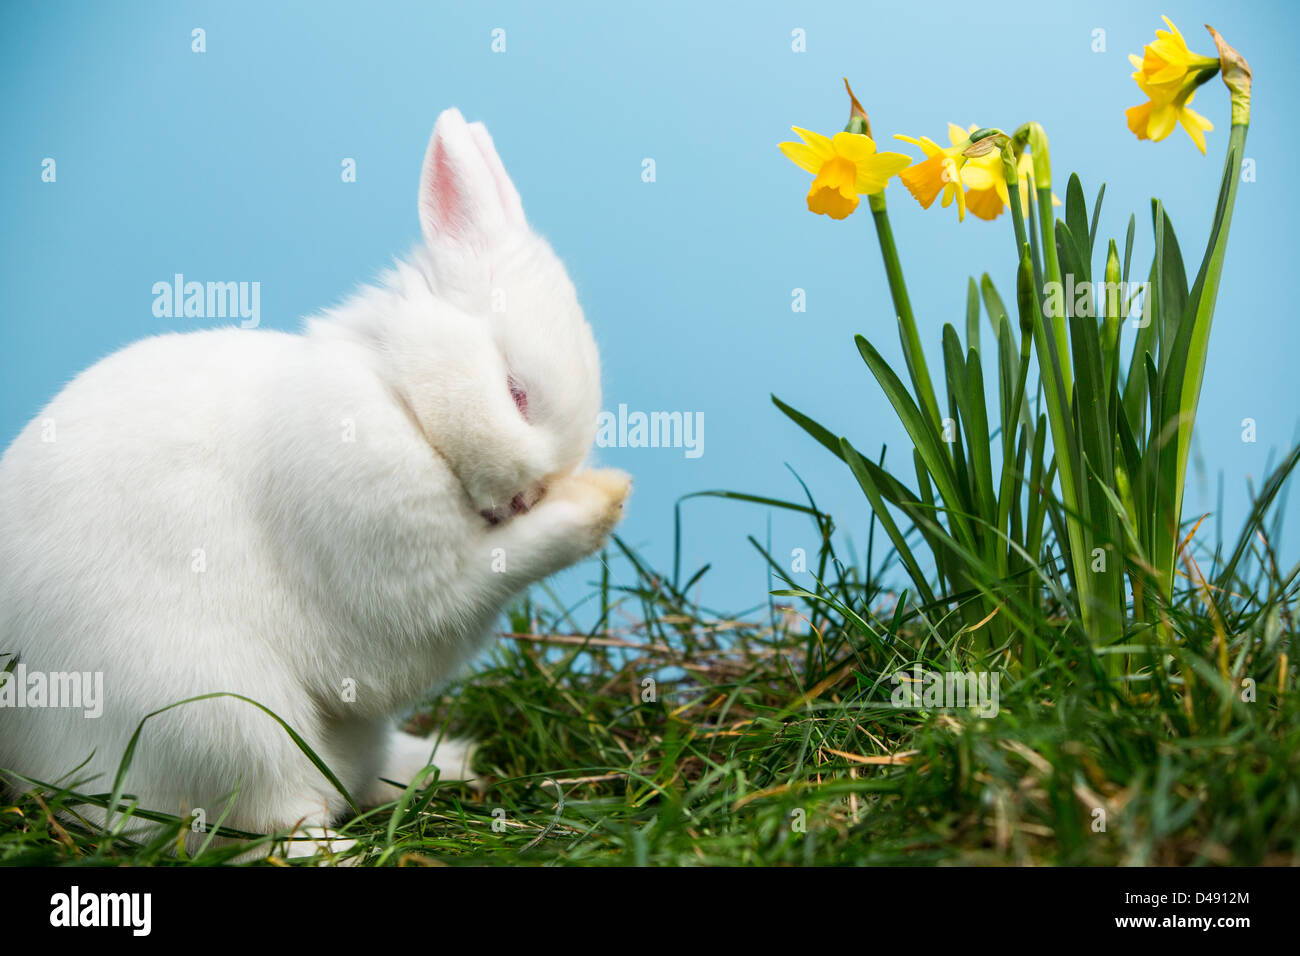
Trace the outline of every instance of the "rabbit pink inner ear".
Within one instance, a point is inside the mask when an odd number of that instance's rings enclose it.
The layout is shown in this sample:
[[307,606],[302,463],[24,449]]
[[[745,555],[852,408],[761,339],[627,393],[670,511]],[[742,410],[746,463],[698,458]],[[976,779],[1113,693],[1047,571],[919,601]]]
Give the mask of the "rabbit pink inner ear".
[[460,235],[464,230],[468,219],[463,187],[457,179],[448,157],[445,143],[439,138],[434,144],[428,176],[421,197],[421,219],[436,235]]
[[424,162],[419,197],[419,213],[426,242],[448,241],[480,247],[487,245],[493,233],[506,217],[502,199],[493,174],[463,117],[453,108],[439,116]]

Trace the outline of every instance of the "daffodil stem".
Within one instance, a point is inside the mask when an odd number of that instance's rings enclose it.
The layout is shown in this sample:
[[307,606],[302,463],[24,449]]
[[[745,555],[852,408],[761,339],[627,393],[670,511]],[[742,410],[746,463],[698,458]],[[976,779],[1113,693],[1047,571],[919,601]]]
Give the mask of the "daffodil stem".
[[1055,233],[1055,219],[1050,185],[1045,186],[1035,181],[1047,285],[1058,291],[1057,307],[1050,310],[1054,343],[1059,363],[1063,393],[1068,401],[1073,392],[1072,371],[1066,325],[1063,278],[1060,270]]
[[[1013,143],[1027,144],[1031,150],[1039,229],[1044,266],[1038,300],[1044,305],[1036,317],[1034,335],[1040,367],[1040,383],[1044,387],[1053,447],[1058,470],[1069,546],[1084,632],[1094,641],[1103,637],[1096,586],[1085,563],[1087,537],[1081,516],[1086,514],[1085,490],[1087,483],[1077,451],[1073,406],[1073,372],[1066,320],[1066,304],[1056,243],[1049,147],[1045,130],[1038,123],[1029,123],[1016,132]],[[1108,659],[1107,664],[1112,670],[1117,661]],[[1018,210],[1018,204],[1013,204],[1013,213]]]
[[1014,176],[1007,182],[1008,196],[1012,212],[1012,218],[1017,250],[1023,249],[1029,241],[1027,235],[1021,203],[1018,178]]
[[[1070,551],[1085,633],[1094,635],[1094,589],[1086,569],[1080,493],[1082,486],[1081,476],[1077,474],[1072,409],[1072,380],[1069,347],[1066,337],[1065,306],[1055,239],[1055,220],[1052,202],[1050,159],[1046,134],[1038,123],[1027,123],[1012,137],[1010,153],[1004,153],[1004,170],[1017,240],[1017,257],[1021,262],[1022,275],[1032,269],[1034,282],[1034,308],[1026,310],[1039,363],[1040,386],[1044,389],[1050,430],[1060,483]],[[1019,180],[1015,150],[1026,145],[1031,149],[1042,253],[1045,265],[1040,273],[1035,257],[1026,253],[1026,231],[1019,193]],[[1030,249],[1035,237],[1028,235]]]
[[1238,185],[1248,123],[1242,122],[1231,125],[1223,178],[1225,188],[1216,228],[1212,228],[1210,241],[1193,292],[1199,287],[1189,345],[1181,382],[1177,384],[1177,407],[1166,411],[1166,415],[1176,414],[1180,420],[1177,432],[1177,456],[1173,488],[1169,489],[1173,510],[1165,519],[1167,538],[1160,558],[1164,596],[1167,600],[1172,593],[1179,539],[1184,486],[1192,435],[1208,352],[1208,343]]
[[[1015,449],[1017,426],[1024,397],[1031,357],[1033,314],[1035,306],[1032,266],[1027,242],[1021,246],[1021,259],[1017,274],[1017,317],[1020,330],[1020,351],[1017,384],[1012,401],[1004,415],[1002,472],[998,496],[998,535],[1008,541],[1010,515],[1012,498],[1019,496],[1014,467],[1016,456]],[[1009,571],[1009,556],[1006,548],[1000,547],[997,554],[999,573],[1005,577]]]
[[1017,256],[1019,257],[1028,242],[1025,225],[1019,186],[1019,160],[1014,148],[1013,140],[1009,137],[1001,147],[1001,155],[1004,179],[1007,188],[1009,204],[1012,211],[1012,218],[1015,234]]
[[872,212],[891,295],[899,326],[900,338],[910,375],[920,401],[936,432],[941,431],[941,418],[907,290],[902,268],[887,211],[885,197],[882,192],[869,195],[868,200]]
[[[1037,198],[1038,220],[1044,264],[1044,285],[1038,292],[1050,308],[1043,308],[1050,318],[1053,350],[1059,370],[1062,390],[1068,404],[1073,391],[1073,380],[1068,341],[1066,337],[1066,323],[1062,281],[1055,237],[1055,220],[1052,198],[1052,181],[1049,144],[1044,128],[1038,122],[1028,122],[1018,129],[1011,140],[1013,150],[1027,145],[1031,152],[1034,186]],[[1045,299],[1048,286],[1059,296],[1055,302]],[[1023,241],[1018,236],[1017,254]]]

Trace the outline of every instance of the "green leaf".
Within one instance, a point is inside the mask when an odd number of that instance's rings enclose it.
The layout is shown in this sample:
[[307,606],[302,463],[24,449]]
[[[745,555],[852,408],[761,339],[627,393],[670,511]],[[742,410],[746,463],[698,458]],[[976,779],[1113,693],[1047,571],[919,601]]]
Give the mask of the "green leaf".
[[1098,223],[1106,186],[1104,182],[1099,189],[1093,210],[1088,236],[1088,250],[1090,255],[1095,252],[1095,246]]
[[[1088,281],[1085,277],[1090,274],[1090,246],[1086,245],[1090,233],[1086,202],[1080,181],[1077,173],[1071,173],[1067,187],[1065,223],[1073,240],[1077,261],[1084,269],[1084,273],[1075,272],[1075,282]],[[1062,262],[1062,275],[1070,274]]]
[[973,537],[965,515],[960,511],[962,498],[959,494],[951,462],[940,444],[939,437],[929,425],[897,376],[873,346],[862,335],[856,335],[855,341],[864,360],[886,394],[903,424],[946,506],[955,537],[968,547],[973,547]]
[[[984,386],[978,351],[972,348],[968,353],[960,380],[954,383],[956,388],[954,395],[958,406],[969,452],[969,466],[967,474],[971,489],[971,511],[976,514],[990,527],[997,527],[997,506],[993,488],[988,421],[985,403]],[[944,337],[945,358],[949,365],[961,366],[963,362],[956,336],[951,326],[946,326]],[[986,557],[992,558],[992,551],[985,547]]]
[[1185,269],[1172,223],[1159,200],[1152,202],[1156,249],[1155,261],[1156,277],[1154,288],[1157,294],[1152,314],[1157,326],[1160,343],[1160,368],[1165,369],[1187,305],[1188,293]]
[[979,329],[980,297],[978,288],[973,278],[969,278],[968,283],[966,318],[966,347],[979,349]]
[[887,509],[880,490],[872,474],[873,464],[861,456],[846,438],[841,438],[841,456],[848,465],[868,499],[873,512],[888,536],[925,604],[934,604],[935,598],[921,569],[899,528]]
[[1009,314],[988,273],[984,273],[981,279],[980,288],[982,297],[995,335],[999,334],[1000,326],[1007,321]]
[[[1123,262],[1122,280],[1127,288],[1130,273],[1131,258],[1134,246],[1136,218],[1134,214],[1131,214],[1127,229]],[[1127,314],[1127,305],[1125,309],[1125,314]]]
[[[1143,315],[1136,331],[1123,392],[1124,407],[1136,432],[1145,432],[1147,392],[1148,379],[1144,367],[1144,358],[1156,351],[1156,323],[1153,317],[1155,302],[1149,298],[1143,304]],[[1149,278],[1148,298],[1155,295],[1155,269],[1154,262]]]
[[772,394],[770,399],[779,409],[820,443],[838,457],[842,457],[842,451],[839,439],[828,430],[807,416],[788,405]]

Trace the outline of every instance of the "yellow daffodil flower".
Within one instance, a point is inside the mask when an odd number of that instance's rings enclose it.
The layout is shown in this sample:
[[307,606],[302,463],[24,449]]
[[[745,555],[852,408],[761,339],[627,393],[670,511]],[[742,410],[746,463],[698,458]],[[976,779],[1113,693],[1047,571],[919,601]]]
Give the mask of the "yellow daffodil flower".
[[[941,205],[946,209],[956,199],[959,221],[963,221],[967,207],[967,197],[962,181],[962,171],[968,160],[961,152],[969,139],[959,126],[955,128],[961,137],[955,139],[953,147],[943,148],[927,137],[914,138],[895,133],[895,138],[913,144],[922,150],[927,158],[901,171],[898,176],[909,191],[925,209],[929,208],[942,191]],[[954,124],[950,124],[950,136],[953,135]]]
[[1162,17],[1169,31],[1158,30],[1156,42],[1145,45],[1142,58],[1129,55],[1135,71],[1132,75],[1140,90],[1148,96],[1148,101],[1125,111],[1129,128],[1139,139],[1162,140],[1172,132],[1176,124],[1182,125],[1202,153],[1206,152],[1204,133],[1213,129],[1213,123],[1189,107],[1196,87],[1219,71],[1219,59],[1192,54],[1181,34],[1168,17]]
[[796,127],[791,128],[804,142],[783,142],[778,145],[784,155],[801,168],[816,175],[806,199],[809,211],[843,220],[857,208],[860,195],[868,195],[881,192],[889,180],[910,163],[910,158],[900,153],[878,152],[873,139],[863,134],[840,132],[831,137]]
[[1217,58],[1201,56],[1191,52],[1180,32],[1168,17],[1161,16],[1169,30],[1156,30],[1156,41],[1145,46],[1142,59],[1129,56],[1139,74],[1135,79],[1139,79],[1149,87],[1171,92],[1185,85],[1188,74],[1198,74],[1208,70],[1219,71],[1219,62]]
[[[1000,151],[994,150],[979,156],[969,157],[961,170],[962,183],[965,188],[967,207],[972,214],[985,221],[993,221],[1006,209],[1011,207]],[[1027,217],[1029,213],[1029,177],[1032,171],[1032,159],[1028,153],[1022,153],[1017,163],[1022,214]],[[956,124],[949,123],[949,136],[954,147],[960,148],[978,128],[974,123],[964,130]],[[1052,195],[1053,205],[1061,205],[1060,199]]]
[[[1146,86],[1139,79],[1138,86],[1149,98],[1148,102],[1126,109],[1128,127],[1139,139],[1159,141],[1167,137],[1176,124],[1182,125],[1202,153],[1206,154],[1205,132],[1214,130],[1212,122],[1189,107],[1195,93],[1189,89],[1178,98],[1168,99]],[[1141,74],[1133,73],[1135,79]]]

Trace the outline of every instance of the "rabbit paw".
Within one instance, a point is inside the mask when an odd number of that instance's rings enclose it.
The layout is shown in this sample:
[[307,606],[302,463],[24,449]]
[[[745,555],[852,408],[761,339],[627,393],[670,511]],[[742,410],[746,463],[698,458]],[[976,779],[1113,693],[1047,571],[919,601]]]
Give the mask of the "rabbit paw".
[[[405,786],[431,765],[438,768],[437,779],[441,782],[462,781],[475,790],[480,792],[485,789],[486,783],[474,774],[472,764],[478,747],[473,741],[459,739],[444,739],[437,743],[437,750],[429,757],[436,741],[395,730],[390,735],[388,753],[381,779],[374,780],[360,796],[363,805],[374,806],[401,798]],[[433,783],[435,776],[424,775],[422,787]],[[404,786],[394,786],[390,781]]]
[[316,866],[354,866],[361,862],[362,855],[350,853],[357,845],[357,840],[340,838],[334,830],[327,826],[301,826],[292,833],[293,839],[285,840],[273,847],[272,855],[281,859],[299,859],[317,857]]
[[618,469],[588,469],[564,477],[550,484],[544,499],[557,503],[564,502],[576,507],[579,518],[580,529],[584,537],[583,546],[585,554],[597,550],[622,517],[624,503],[631,489],[631,476]]
[[601,469],[581,471],[552,480],[536,507],[490,528],[483,542],[483,567],[488,570],[483,583],[502,595],[512,594],[586,558],[600,549],[609,533],[622,517],[624,502],[630,490],[631,477],[619,470]]

